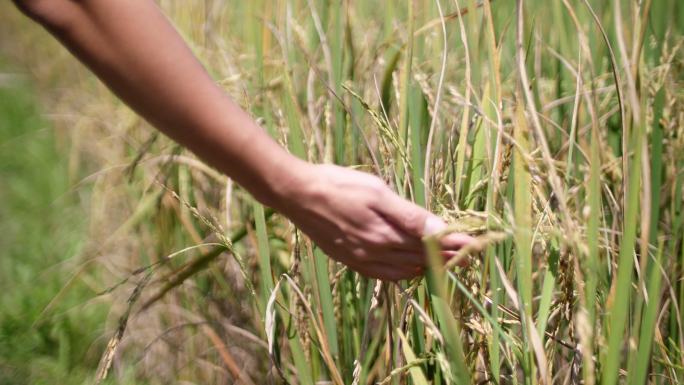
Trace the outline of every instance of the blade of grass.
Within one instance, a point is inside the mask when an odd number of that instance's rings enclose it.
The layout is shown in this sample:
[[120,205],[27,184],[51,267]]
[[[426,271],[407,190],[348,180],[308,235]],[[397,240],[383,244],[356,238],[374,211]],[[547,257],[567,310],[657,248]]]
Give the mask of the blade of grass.
[[457,150],[457,155],[454,182],[454,202],[458,205],[461,200],[462,179],[462,175],[464,168],[467,145],[467,141],[470,124],[470,109],[472,85],[471,81],[472,77],[472,70],[469,53],[468,44],[468,39],[461,14],[459,3],[455,1],[459,23],[460,35],[461,41],[464,47],[465,57],[465,95],[459,131],[459,136]]
[[[494,100],[490,101],[484,96],[484,112],[492,121],[499,122],[500,110],[502,105],[499,51],[497,47],[495,23],[489,1],[484,1],[483,6],[486,20],[488,60],[490,64],[490,76],[494,77],[490,83],[493,90]],[[494,127],[487,122],[485,126],[489,128],[490,142],[492,151],[489,157],[491,164],[489,168],[490,173],[489,178],[492,182],[488,184],[486,205],[487,219],[487,227],[491,230],[494,222],[493,217],[496,212],[496,201],[498,196],[499,182],[499,163],[501,159],[501,145],[502,127]],[[491,313],[491,318],[497,320],[499,316],[500,284],[495,262],[496,252],[501,247],[489,246],[486,251],[486,260],[488,267],[488,276],[492,302]],[[490,370],[494,378],[500,378],[500,357],[499,330],[494,328],[488,344]]]
[[439,326],[445,341],[445,350],[447,354],[450,370],[451,378],[458,384],[470,384],[471,380],[470,371],[466,365],[465,357],[461,343],[460,328],[451,310],[447,301],[447,291],[446,273],[443,266],[443,261],[437,241],[433,236],[425,240],[425,245],[427,252],[430,270],[427,275],[428,286],[430,293],[430,297],[432,308],[436,315],[439,322]]
[[429,129],[425,154],[425,160],[423,176],[424,190],[424,198],[428,207],[430,207],[430,185],[431,181],[430,174],[431,166],[432,144],[434,133],[436,129],[439,116],[439,112],[442,93],[447,65],[448,53],[448,40],[445,21],[440,0],[435,0],[441,22],[442,32],[442,59],[438,83],[436,91],[435,103],[433,109],[433,115]]
[[336,385],[342,385],[344,384],[338,368],[335,364],[335,360],[330,353],[330,347],[328,339],[325,336],[319,324],[319,322],[310,304],[294,280],[289,275],[284,275],[293,291],[299,298],[310,318],[310,323],[312,327],[320,345],[320,351],[333,383]]
[[617,275],[614,279],[613,296],[613,302],[609,310],[610,314],[608,322],[608,346],[604,353],[602,369],[602,385],[614,385],[617,381],[622,356],[620,352],[624,341],[624,333],[628,318],[628,312],[631,294],[634,263],[634,249],[636,240],[640,190],[642,145],[643,135],[643,127],[639,124],[634,130],[629,151],[634,154],[633,159],[630,163],[630,171],[629,184],[626,197],[625,217],[617,270]]
[[411,366],[408,370],[414,385],[428,385],[428,381],[420,366],[416,365],[418,361],[405,336],[402,332],[400,328],[396,328],[396,332],[400,339],[401,343],[402,352],[406,361],[407,366]]
[[541,298],[539,304],[539,309],[537,315],[537,331],[540,336],[544,336],[552,303],[553,294],[556,282],[555,277],[549,268],[547,267],[544,277],[543,285],[541,293]]
[[319,248],[314,249],[314,260],[316,275],[316,282],[323,320],[331,355],[337,360],[339,353],[337,329],[330,282],[328,269],[329,259]]
[[412,182],[414,198],[415,203],[425,207],[428,201],[426,193],[428,191],[426,186],[427,182],[424,177],[429,174],[424,174],[424,161],[430,161],[426,151],[425,160],[423,157],[423,147],[422,143],[423,133],[423,125],[425,118],[425,102],[421,91],[416,87],[411,86],[409,89],[410,107],[409,105],[411,144],[411,160]]
[[[333,1],[331,2],[326,2],[327,10],[327,14],[331,16],[330,20],[331,26],[331,42],[330,47],[332,56],[333,82],[334,89],[336,94],[341,95],[341,86],[343,77],[344,45],[344,39],[345,35],[343,18],[346,13],[343,9],[344,1]],[[334,131],[335,159],[337,164],[345,164],[346,153],[346,127],[345,110],[337,103],[333,103],[334,123]]]
[[532,383],[535,375],[534,363],[532,355],[531,337],[528,332],[530,328],[526,325],[527,321],[532,319],[532,264],[531,257],[532,235],[532,201],[531,180],[526,159],[527,155],[524,151],[528,149],[528,129],[527,122],[522,104],[517,104],[514,131],[514,138],[518,145],[515,149],[513,162],[514,172],[514,208],[515,226],[514,230],[515,246],[517,251],[516,264],[516,279],[520,301],[520,317],[524,332],[526,349],[525,359],[523,366],[527,383]]
[[594,347],[596,316],[596,298],[600,264],[599,255],[599,224],[602,212],[600,176],[601,163],[599,152],[599,134],[597,125],[592,123],[590,150],[590,168],[588,196],[589,212],[587,231],[587,242],[588,252],[584,270],[585,286],[585,305],[587,313],[587,321],[589,325],[586,329],[588,333],[588,346],[583,346],[583,377],[586,384],[593,384],[595,379],[593,353]]
[[265,311],[268,300],[268,298],[274,287],[274,282],[271,267],[269,240],[267,231],[264,211],[264,207],[259,203],[255,201],[253,204],[253,212],[256,230],[260,279],[260,292],[262,312],[265,316]]
[[[407,41],[404,50],[404,57],[401,75],[399,94],[400,94],[399,127],[399,143],[405,148],[401,149],[396,149],[398,153],[409,151],[405,147],[408,142],[409,114],[410,98],[410,91],[414,41],[413,36],[415,21],[414,9],[416,8],[415,0],[410,0],[407,2],[408,24],[408,30]],[[401,177],[399,186],[403,186],[403,181],[406,177],[402,171],[402,168],[398,168],[398,173]]]
[[651,362],[651,352],[655,330],[657,326],[656,322],[660,308],[661,296],[660,294],[663,271],[661,266],[662,256],[664,249],[664,240],[659,243],[656,259],[650,263],[650,273],[648,281],[648,293],[649,299],[644,311],[637,350],[636,358],[630,371],[630,385],[646,384],[648,369]]

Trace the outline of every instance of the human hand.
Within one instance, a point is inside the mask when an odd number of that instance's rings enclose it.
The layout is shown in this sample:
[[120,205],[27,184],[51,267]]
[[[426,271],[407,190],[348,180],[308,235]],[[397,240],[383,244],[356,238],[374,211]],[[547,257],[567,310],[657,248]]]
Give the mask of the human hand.
[[[397,196],[379,179],[368,174],[330,165],[312,165],[292,156],[281,147],[211,79],[179,35],[153,1],[61,1],[14,0],[26,13],[41,23],[63,43],[129,106],[167,135],[188,148],[252,193],[255,198],[285,214],[330,256],[366,276],[394,280],[415,276],[424,272],[425,260],[421,237],[445,228],[444,222],[429,212]],[[446,255],[468,243],[472,238],[459,234],[453,234],[444,238],[441,245]],[[143,22],[146,28],[138,28]]]
[[[423,274],[426,266],[426,260],[422,237],[441,231],[447,226],[438,216],[398,196],[380,179],[370,174],[332,165],[318,165],[304,164],[304,177],[292,180],[288,196],[277,209],[287,216],[329,256],[365,276],[394,281],[410,278]],[[457,250],[471,242],[473,238],[464,234],[453,233],[441,238],[441,246],[445,260],[454,255]]]

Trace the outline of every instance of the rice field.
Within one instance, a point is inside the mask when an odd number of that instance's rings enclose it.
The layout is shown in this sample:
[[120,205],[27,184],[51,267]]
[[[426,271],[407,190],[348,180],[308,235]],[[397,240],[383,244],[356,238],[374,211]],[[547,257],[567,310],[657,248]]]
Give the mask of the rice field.
[[[0,25],[0,48],[34,80],[43,110],[53,126],[54,141],[67,165],[64,173],[83,210],[86,238],[69,264],[58,265],[65,283],[39,317],[51,320],[104,304],[110,308],[95,349],[100,359],[86,383],[191,384],[560,384],[676,384],[684,382],[684,213],[682,190],[684,175],[684,3],[676,0],[417,0],[405,1],[279,0],[230,3],[217,0],[159,0],[159,4],[218,83],[291,153],[312,162],[339,164],[379,175],[399,194],[446,218],[451,230],[472,234],[478,241],[458,254],[469,266],[442,265],[435,236],[425,240],[431,268],[424,278],[394,283],[368,279],[331,260],[284,217],[255,201],[243,189],[143,122],[43,32],[4,3],[0,8],[7,20]],[[61,312],[52,311],[70,293],[87,289],[80,302]]]

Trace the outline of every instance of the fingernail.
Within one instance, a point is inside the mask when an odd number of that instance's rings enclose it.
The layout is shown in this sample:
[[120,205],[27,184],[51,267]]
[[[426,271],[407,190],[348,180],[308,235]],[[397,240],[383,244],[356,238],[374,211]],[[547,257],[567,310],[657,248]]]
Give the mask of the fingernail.
[[423,235],[427,236],[432,235],[439,232],[443,230],[447,227],[446,223],[436,216],[432,215],[427,217],[425,222]]

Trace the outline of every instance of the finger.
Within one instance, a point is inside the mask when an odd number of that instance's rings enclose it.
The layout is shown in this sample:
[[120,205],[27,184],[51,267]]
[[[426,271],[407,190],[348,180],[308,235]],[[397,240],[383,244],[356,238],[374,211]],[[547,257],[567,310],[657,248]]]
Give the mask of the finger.
[[422,250],[409,251],[402,249],[391,249],[387,251],[373,256],[374,261],[378,263],[384,264],[400,268],[408,267],[425,266],[426,260]]
[[426,220],[433,215],[423,208],[416,205],[406,200],[391,192],[390,192],[373,207],[376,212],[391,222],[395,226],[408,235],[414,238],[421,239],[425,234],[425,230]]
[[[426,236],[438,233],[447,228],[447,225],[442,219],[426,210],[404,199],[391,192],[388,197],[382,200],[383,203],[379,205],[376,209],[379,213],[389,220],[396,226],[411,236],[414,241],[421,239]],[[473,238],[465,234],[454,233],[441,237],[440,244],[441,248],[447,250],[458,250],[473,241]]]
[[392,222],[378,214],[378,219],[379,223],[375,226],[376,245],[383,249],[392,249],[416,252],[422,252],[423,244],[421,239],[415,236],[408,234],[399,228]]
[[369,278],[391,281],[395,281],[412,278],[423,274],[425,269],[424,266],[414,265],[405,265],[401,266],[391,265],[381,262],[377,262],[371,261],[363,263],[359,263],[358,261],[350,261],[346,264],[349,268],[362,275]]
[[[441,253],[446,263],[452,260],[453,258],[457,258],[458,253],[456,251],[445,250],[441,252]],[[458,256],[459,260],[455,263],[460,267],[466,267],[469,263],[469,259],[465,256]]]
[[363,271],[360,271],[361,274],[372,278],[388,281],[398,281],[413,278],[424,274],[424,267],[420,266],[406,267],[399,268],[382,264],[369,264],[365,266]]
[[452,251],[456,251],[462,248],[475,241],[475,239],[467,234],[459,233],[451,233],[446,235],[440,239],[440,247],[444,250]]
[[[427,266],[427,256],[422,252],[407,252],[403,250],[391,250],[390,252],[377,256],[374,263],[378,263],[401,269],[406,269],[412,271],[419,269],[424,270]],[[440,254],[443,258],[444,264],[453,258],[457,257],[458,252],[453,250],[442,250]],[[463,267],[468,266],[468,258],[464,257],[459,257],[459,261],[456,262],[458,266]]]
[[435,215],[430,212],[425,221],[423,229],[423,236],[427,236],[436,234],[446,229],[447,225],[442,219]]

